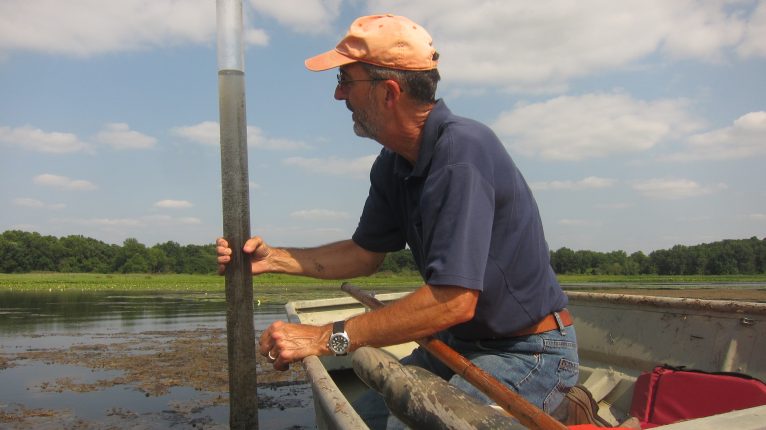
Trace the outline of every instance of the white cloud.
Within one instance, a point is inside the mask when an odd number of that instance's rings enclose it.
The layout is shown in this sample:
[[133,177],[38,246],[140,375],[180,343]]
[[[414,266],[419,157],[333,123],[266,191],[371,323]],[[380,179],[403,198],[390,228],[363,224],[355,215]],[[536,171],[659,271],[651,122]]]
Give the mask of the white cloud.
[[[553,0],[544,2],[474,0],[379,0],[367,2],[369,12],[393,11],[409,16],[425,26],[435,38],[435,44],[442,54],[441,67],[447,80],[483,86],[487,83],[520,91],[564,90],[571,79],[605,71],[629,67],[657,53],[672,60],[689,58],[705,61],[719,61],[735,50],[742,57],[766,57],[766,6],[761,2],[701,0],[625,0],[618,2],[602,0]],[[19,50],[79,56],[197,44],[212,45],[216,34],[215,2],[211,0],[122,0],[115,2],[96,0],[5,0],[0,3],[0,57]],[[247,3],[254,11],[254,15],[265,16],[298,33],[344,33],[349,22],[338,23],[342,0],[251,0]],[[261,46],[269,44],[269,35],[262,29],[253,27],[246,8],[245,39],[247,43]]]
[[766,213],[753,213],[747,215],[747,218],[754,221],[766,221]]
[[270,0],[249,0],[252,7],[260,14],[273,18],[281,24],[290,28],[294,31],[301,33],[315,34],[329,32],[332,28],[333,21],[339,16],[341,0],[282,0],[278,1]]
[[738,47],[738,52],[741,56],[746,58],[751,57],[762,57],[766,56],[766,43],[763,42],[766,40],[766,2],[759,1],[746,28],[742,43]]
[[349,214],[345,212],[335,211],[323,209],[310,209],[297,211],[290,214],[290,217],[296,219],[313,221],[322,220],[324,221],[329,220],[343,220],[349,218]]
[[766,111],[750,112],[738,118],[731,126],[705,133],[697,134],[688,138],[685,149],[681,152],[662,157],[662,160],[677,161],[714,160],[739,159],[766,155]]
[[96,140],[113,148],[119,150],[146,149],[151,148],[156,144],[157,140],[156,138],[131,130],[128,124],[122,123],[110,123],[105,125],[103,130],[96,135]]
[[336,157],[318,158],[290,157],[284,160],[284,164],[311,172],[339,176],[350,176],[362,178],[368,176],[371,167],[377,156],[377,154],[353,159],[345,159]]
[[244,39],[245,43],[249,45],[264,46],[268,46],[270,39],[267,33],[262,29],[256,29],[250,28],[245,30]]
[[182,218],[178,218],[178,220],[181,224],[190,225],[198,225],[202,224],[202,222],[199,218],[193,217],[180,217]]
[[91,226],[102,227],[137,227],[141,225],[140,220],[129,218],[54,218],[50,222],[64,224],[70,224],[91,227]]
[[50,174],[41,174],[33,178],[33,183],[40,185],[60,189],[67,190],[88,191],[97,189],[98,187],[92,183],[86,180],[77,180],[62,176]]
[[54,132],[46,132],[42,130],[28,126],[14,128],[6,127],[0,127],[0,141],[11,145],[38,152],[57,154],[80,152],[89,149],[88,145],[82,141],[75,135],[70,133]]
[[[105,228],[126,227],[135,228],[158,227],[176,226],[180,224],[187,225],[197,225],[201,224],[201,220],[194,217],[182,217],[178,218],[165,215],[148,215],[135,218],[58,218],[50,220],[55,223],[85,226],[93,226]],[[136,230],[130,230],[133,235]]]
[[193,206],[191,202],[184,200],[179,200],[165,199],[167,200],[162,200],[155,203],[154,206],[159,208],[172,209],[176,209],[189,208]]
[[218,122],[210,121],[206,121],[195,125],[175,127],[170,131],[176,135],[182,137],[193,142],[207,145],[218,146],[220,143],[220,128]]
[[264,132],[260,128],[253,126],[247,126],[248,140],[248,146],[264,149],[275,150],[297,150],[310,148],[308,147],[310,146],[302,142],[283,138],[277,138],[266,136]]
[[694,59],[704,61],[718,61],[741,43],[743,52],[764,56],[763,45],[762,4],[754,14],[751,2],[732,2],[709,0],[623,0],[618,2],[605,0],[554,0],[542,2],[475,0],[379,0],[369,2],[370,12],[391,11],[408,16],[424,26],[434,38],[435,45],[441,54],[440,67],[446,79],[483,86],[486,82],[519,91],[561,90],[574,78],[631,66],[657,53],[668,59]]
[[191,225],[196,225],[201,224],[201,219],[194,217],[182,217],[178,218],[166,215],[147,215],[149,216],[144,216],[137,220],[141,225],[152,226],[173,226],[178,224]]
[[52,204],[46,203],[37,199],[31,198],[17,198],[12,201],[14,206],[27,208],[38,209],[61,209],[65,207],[65,204],[60,203]]
[[[667,29],[661,49],[671,57],[677,59],[690,58],[716,62],[721,60],[725,49],[735,47],[741,40],[748,22],[743,20],[741,14],[745,14],[749,5],[738,5],[729,2],[714,0],[702,1],[694,0],[667,2],[659,0],[655,6],[661,6],[658,10],[671,20],[666,24],[672,24]],[[730,13],[729,8],[735,10]]]
[[37,208],[42,208],[46,205],[41,201],[36,199],[28,198],[17,198],[13,200],[13,205],[18,207]]
[[112,227],[117,226],[128,226],[132,227],[141,225],[140,221],[134,219],[128,218],[92,218],[94,219],[80,220],[87,225],[91,223],[95,225],[102,226]]
[[725,184],[719,184],[708,186],[704,186],[694,181],[686,179],[653,179],[649,180],[636,182],[632,188],[644,196],[653,199],[668,200],[672,200],[703,196],[728,188]]
[[579,160],[602,157],[618,154],[643,152],[652,148],[668,138],[679,136],[699,128],[701,124],[686,112],[686,102],[682,100],[669,100],[647,101],[637,100],[623,93],[597,93],[580,96],[562,96],[544,102],[517,106],[514,110],[502,113],[492,126],[505,137],[507,146],[527,156],[536,156],[552,160]]
[[539,182],[531,183],[530,186],[533,190],[568,190],[572,191],[576,190],[593,189],[599,189],[612,187],[616,181],[613,179],[590,176],[578,181],[559,181]]
[[[214,40],[216,29],[216,3],[211,0],[155,0],[151,1],[137,0],[103,1],[99,0],[5,0],[0,3],[0,55],[5,52],[20,50],[79,56],[90,56],[98,54],[191,44],[209,44]],[[262,36],[253,36],[257,30],[248,29],[248,42],[264,45],[268,40]]]
[[[220,146],[220,127],[218,122],[212,121],[206,121],[195,125],[176,127],[171,130],[172,133],[191,141],[205,145],[216,146]],[[248,146],[258,148],[272,150],[296,150],[309,148],[309,145],[302,142],[283,138],[275,138],[266,136],[260,128],[253,126],[247,126],[247,134]]]

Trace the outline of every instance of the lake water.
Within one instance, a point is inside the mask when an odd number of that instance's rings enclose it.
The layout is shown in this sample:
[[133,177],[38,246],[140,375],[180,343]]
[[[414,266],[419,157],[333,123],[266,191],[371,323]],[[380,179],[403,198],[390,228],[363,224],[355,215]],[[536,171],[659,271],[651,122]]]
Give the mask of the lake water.
[[[222,294],[200,294],[48,293],[20,293],[0,292],[0,429],[39,429],[52,428],[95,429],[108,428],[175,429],[228,428],[228,403],[221,401],[221,392],[204,384],[199,375],[225,375],[225,363],[218,362],[225,356],[225,299]],[[259,428],[314,428],[310,387],[304,382],[278,376],[262,386],[259,372]],[[276,319],[286,319],[283,306],[256,306],[254,316],[256,332],[263,330]],[[186,363],[194,355],[197,376],[177,372],[172,363]],[[152,385],[140,384],[141,375],[156,377]],[[188,378],[191,382],[188,387],[178,378]],[[167,357],[171,366],[161,367]],[[140,364],[148,356],[152,361]],[[209,348],[217,341],[218,348]],[[153,375],[154,371],[168,374]]]

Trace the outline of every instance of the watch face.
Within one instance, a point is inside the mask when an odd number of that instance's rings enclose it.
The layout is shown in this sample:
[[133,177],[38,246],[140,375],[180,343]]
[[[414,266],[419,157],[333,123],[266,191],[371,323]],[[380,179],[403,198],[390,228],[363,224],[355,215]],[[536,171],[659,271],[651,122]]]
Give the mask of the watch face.
[[334,353],[339,354],[344,354],[347,352],[349,345],[349,340],[345,333],[336,333],[331,335],[329,342],[329,347]]

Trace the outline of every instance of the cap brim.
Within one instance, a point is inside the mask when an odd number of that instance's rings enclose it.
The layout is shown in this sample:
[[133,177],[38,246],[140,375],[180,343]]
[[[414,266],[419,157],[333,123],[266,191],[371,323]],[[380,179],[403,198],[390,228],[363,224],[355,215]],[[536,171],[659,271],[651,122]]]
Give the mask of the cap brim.
[[351,58],[341,54],[335,50],[331,50],[308,59],[304,63],[307,69],[314,71],[323,71],[338,67],[358,61],[358,60]]

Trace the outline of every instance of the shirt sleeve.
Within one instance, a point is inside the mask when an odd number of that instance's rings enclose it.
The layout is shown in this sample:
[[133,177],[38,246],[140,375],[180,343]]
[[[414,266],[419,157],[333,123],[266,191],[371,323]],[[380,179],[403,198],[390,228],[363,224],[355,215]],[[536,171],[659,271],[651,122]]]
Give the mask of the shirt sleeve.
[[475,166],[469,162],[446,166],[431,174],[426,182],[421,202],[422,206],[423,237],[425,260],[424,280],[431,285],[454,285],[481,291],[489,252],[494,214],[495,196],[493,187]]
[[400,250],[405,247],[406,239],[405,232],[398,213],[394,209],[394,194],[390,188],[392,184],[390,177],[391,168],[387,166],[393,161],[382,152],[373,165],[370,175],[370,189],[356,230],[351,239],[357,244],[368,251],[377,252],[391,252]]

